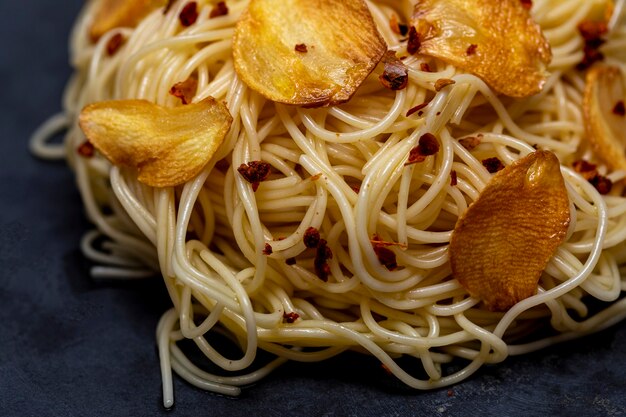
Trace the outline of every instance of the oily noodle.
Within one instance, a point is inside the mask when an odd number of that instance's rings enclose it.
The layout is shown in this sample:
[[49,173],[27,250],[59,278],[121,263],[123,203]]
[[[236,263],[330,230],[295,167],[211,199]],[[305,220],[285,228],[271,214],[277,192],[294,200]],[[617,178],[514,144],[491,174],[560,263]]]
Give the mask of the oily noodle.
[[[521,354],[605,328],[626,317],[626,299],[619,297],[626,286],[620,267],[626,260],[626,198],[621,198],[623,172],[607,173],[616,184],[611,195],[602,196],[569,166],[580,157],[596,161],[585,142],[581,108],[584,73],[573,69],[582,58],[582,40],[576,29],[596,0],[533,0],[533,14],[553,47],[551,74],[542,93],[521,101],[498,97],[481,80],[434,59],[412,56],[405,60],[411,80],[407,89],[393,93],[380,85],[380,65],[347,104],[329,108],[307,109],[273,103],[248,89],[232,69],[231,42],[235,24],[247,1],[229,0],[229,15],[210,19],[211,3],[202,5],[198,22],[182,30],[177,17],[187,2],[177,1],[165,16],[161,9],[152,13],[134,29],[115,29],[91,45],[87,35],[95,4],[88,3],[72,33],[71,53],[76,72],[66,91],[63,116],[57,116],[36,133],[31,144],[35,153],[53,158],[62,151],[45,143],[54,131],[67,127],[66,156],[75,171],[87,214],[98,230],[87,234],[82,243],[84,253],[98,264],[92,271],[97,278],[142,278],[161,271],[174,306],[160,321],[157,332],[166,406],[173,404],[172,369],[190,383],[207,390],[233,395],[287,361],[320,361],[350,349],[374,355],[394,375],[412,388],[429,389],[450,385],[468,377],[483,364],[500,362],[511,354]],[[538,294],[521,302],[505,314],[487,311],[451,277],[447,246],[457,218],[479,195],[491,176],[480,161],[495,156],[507,165],[534,150],[533,146],[554,151],[560,159],[571,203],[572,221],[567,236],[541,277]],[[111,166],[103,157],[84,158],[75,151],[85,139],[76,122],[79,111],[87,103],[110,99],[142,98],[171,107],[181,103],[168,93],[172,85],[193,75],[199,80],[195,101],[211,96],[226,102],[235,121],[218,153],[197,178],[177,188],[154,189],[137,182],[135,172]],[[406,56],[406,44],[388,28],[392,12],[407,22],[412,10],[411,1],[370,1],[368,5],[389,47]],[[333,252],[328,283],[317,278],[313,264],[314,253],[304,247],[303,234],[309,226],[317,227]],[[407,154],[424,132],[434,133],[442,144],[439,153],[422,163],[404,166]],[[607,62],[625,68],[626,28],[614,18],[610,39],[604,47]],[[271,177],[255,192],[235,169],[252,160],[264,160],[273,166]],[[192,363],[176,344],[191,338],[210,361],[226,372],[213,376]],[[394,245],[399,268],[391,272],[381,265],[370,242],[374,235]],[[212,332],[227,336],[242,348],[239,357],[223,357],[204,336]],[[412,356],[423,365],[418,376],[409,374],[394,359]],[[113,56],[107,56],[106,44],[115,33],[122,33],[127,41]],[[483,134],[481,146],[469,151],[457,139]],[[452,78],[456,84],[435,94],[432,85],[439,78]],[[254,363],[259,348],[277,357],[265,365]],[[423,114],[405,117],[408,109],[431,99]],[[548,324],[554,329],[551,337],[535,335]],[[587,308],[594,299],[605,302],[604,310]],[[300,319],[288,324],[283,314],[296,312]],[[420,71],[420,63],[427,62],[433,72]],[[457,172],[458,184],[451,186],[451,171]],[[267,242],[274,253],[262,254]]]

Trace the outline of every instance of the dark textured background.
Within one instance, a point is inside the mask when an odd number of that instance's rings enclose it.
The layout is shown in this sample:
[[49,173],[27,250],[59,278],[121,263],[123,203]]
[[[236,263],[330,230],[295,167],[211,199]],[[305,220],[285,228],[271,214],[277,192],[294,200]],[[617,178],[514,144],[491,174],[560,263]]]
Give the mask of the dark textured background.
[[626,414],[626,324],[584,339],[519,358],[510,358],[503,364],[485,368],[470,379],[452,388],[429,392],[411,392],[383,373],[375,360],[351,354],[322,364],[294,364],[282,369],[245,391],[239,399],[231,399],[198,390],[177,378],[175,383],[176,407],[169,411],[162,410],[160,377],[154,335],[157,320],[170,303],[158,279],[129,284],[93,283],[88,276],[88,265],[78,250],[79,237],[88,228],[71,173],[63,163],[38,161],[29,155],[26,141],[36,126],[60,108],[61,92],[70,72],[67,62],[67,35],[82,1],[6,0],[0,1],[0,79],[2,83],[0,134],[0,416],[151,416],[163,414],[182,416],[225,416],[234,415],[265,416],[373,416],[558,415],[597,416]]

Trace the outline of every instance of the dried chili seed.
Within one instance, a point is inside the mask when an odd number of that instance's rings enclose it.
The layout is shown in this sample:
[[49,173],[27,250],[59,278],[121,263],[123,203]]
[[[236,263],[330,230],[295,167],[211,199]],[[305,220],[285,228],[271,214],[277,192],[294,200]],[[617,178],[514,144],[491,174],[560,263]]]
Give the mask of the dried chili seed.
[[626,111],[625,104],[623,100],[619,100],[615,105],[612,110],[612,113],[618,116],[624,116],[626,115]]
[[457,172],[454,170],[452,170],[450,174],[451,179],[450,181],[450,185],[452,186],[456,186],[458,183]]
[[503,163],[496,157],[493,157],[485,159],[482,162],[483,166],[489,171],[487,172],[493,173],[497,172],[501,170],[505,167]]
[[436,80],[436,81],[434,85],[434,89],[438,92],[448,85],[455,84],[455,81],[450,79],[442,79],[444,78]]
[[306,44],[302,43],[298,44],[296,44],[294,49],[298,52],[304,53],[308,52],[308,50]]
[[585,160],[578,160],[573,163],[573,169],[577,172],[581,174],[585,179],[589,180],[598,175],[597,166]]
[[246,164],[242,164],[236,169],[243,177],[247,181],[252,184],[253,191],[256,191],[262,181],[266,180],[269,175],[271,166],[269,163],[262,161],[251,161]]
[[480,135],[475,136],[471,136],[460,139],[459,138],[459,143],[468,150],[471,150],[478,146],[481,143],[482,135],[478,134]]
[[410,26],[408,33],[407,52],[410,54],[416,54],[419,49],[421,44],[419,38],[419,36],[414,26]]
[[295,265],[296,263],[296,258],[292,257],[288,258],[285,261],[286,264],[292,266],[290,265]]
[[197,2],[193,1],[186,4],[182,10],[179,15],[179,20],[182,26],[187,27],[193,25],[196,21],[198,17]]
[[419,140],[418,145],[410,150],[409,157],[405,165],[408,165],[416,163],[423,162],[426,158],[428,156],[436,154],[439,150],[440,146],[436,138],[432,133],[426,133],[421,136]]
[[424,102],[426,103],[423,103],[413,107],[407,111],[406,116],[407,117],[408,117],[417,112],[418,112],[427,106],[428,106],[429,102]]
[[320,234],[318,230],[314,227],[310,227],[308,228],[307,228],[304,234],[303,239],[304,243],[307,248],[316,248],[319,244],[321,239],[320,238]]
[[396,256],[394,252],[390,249],[384,246],[374,245],[374,250],[380,263],[384,266],[390,271],[397,269],[398,265],[397,266]]
[[314,261],[314,265],[316,274],[322,281],[326,282],[330,273],[330,267],[327,262],[330,258],[331,260],[333,256],[331,249],[327,245],[327,240],[321,239],[317,247],[316,255]]
[[107,55],[109,56],[113,56],[119,49],[124,43],[126,39],[125,38],[121,33],[117,33],[111,37],[107,43],[106,47]]
[[273,253],[273,249],[271,245],[269,243],[265,243],[264,249],[263,252],[264,255],[271,255]]
[[525,9],[530,10],[532,7],[532,0],[520,0],[520,1],[522,5]]
[[420,70],[423,72],[432,72],[432,71],[428,63],[421,63],[420,66]]
[[172,95],[180,99],[183,105],[190,104],[197,91],[197,87],[198,83],[196,78],[191,77],[186,80],[175,84],[171,88],[169,92]]
[[229,9],[224,1],[221,1],[215,4],[215,5],[212,9],[209,15],[209,18],[213,18],[226,15],[229,13]]
[[293,323],[300,317],[299,314],[298,314],[294,312],[286,313],[286,311],[283,315],[283,319],[288,323]]
[[395,51],[387,51],[384,55],[382,59],[384,66],[384,72],[379,78],[384,87],[393,90],[403,90],[408,84],[408,69],[404,63],[396,57]]
[[606,177],[598,174],[593,177],[589,181],[599,193],[603,195],[607,194],[611,191],[612,187],[612,181]]
[[474,55],[478,46],[477,44],[472,44],[467,48],[466,53],[469,57],[469,55]]
[[94,146],[91,142],[87,141],[84,141],[77,149],[77,153],[81,156],[86,158],[90,158],[94,156],[95,152],[95,150]]

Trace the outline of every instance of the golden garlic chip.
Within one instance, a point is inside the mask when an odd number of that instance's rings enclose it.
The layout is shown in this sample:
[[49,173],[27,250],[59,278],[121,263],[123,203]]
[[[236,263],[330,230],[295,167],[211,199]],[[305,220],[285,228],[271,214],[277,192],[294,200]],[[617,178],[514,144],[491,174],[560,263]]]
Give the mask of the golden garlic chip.
[[595,65],[587,72],[583,103],[583,110],[586,133],[593,149],[596,154],[609,168],[614,170],[621,169],[626,170],[626,117],[624,113],[624,103],[626,99],[626,82],[622,73],[619,68],[605,65]]
[[570,222],[569,200],[557,157],[549,151],[537,151],[517,161],[495,174],[478,198],[459,219],[452,234],[449,251],[453,275],[472,296],[481,299],[491,311],[505,311],[518,302],[536,293],[539,279],[548,262],[564,239]]
[[496,92],[513,97],[526,97],[540,92],[546,80],[546,69],[551,59],[550,45],[543,35],[540,28],[519,0],[418,0],[414,8],[412,23],[415,27],[420,41],[419,53],[441,59],[481,78]]
[[224,104],[210,97],[200,102],[172,108],[166,108],[144,100],[118,100],[93,103],[85,107],[80,114],[79,123],[88,140],[106,157],[115,165],[133,167],[138,170],[138,180],[150,186],[157,187],[174,186],[188,181],[197,175],[214,155],[228,131],[232,122],[232,117]]
[[134,27],[147,15],[152,11],[167,4],[167,0],[99,0],[95,16],[90,28],[90,38],[95,41],[111,29],[118,27]]
[[362,0],[252,0],[237,24],[234,37],[233,52],[235,68],[238,74],[249,87],[271,100],[283,103],[312,107],[333,105],[348,101],[360,85],[376,66],[387,50],[387,46],[377,29],[366,3]]

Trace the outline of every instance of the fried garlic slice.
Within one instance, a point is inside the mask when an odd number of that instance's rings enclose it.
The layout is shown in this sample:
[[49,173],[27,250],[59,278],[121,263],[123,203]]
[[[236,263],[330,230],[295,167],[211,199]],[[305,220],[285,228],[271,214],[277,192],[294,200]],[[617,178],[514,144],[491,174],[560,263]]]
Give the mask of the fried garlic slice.
[[90,38],[95,41],[111,29],[118,27],[134,27],[146,16],[154,10],[165,5],[168,0],[99,0],[97,10],[93,21],[90,28]]
[[88,140],[108,159],[115,165],[137,168],[139,181],[154,187],[165,187],[178,185],[190,180],[198,174],[213,156],[222,142],[232,123],[232,118],[226,105],[210,97],[200,102],[172,108],[166,108],[144,100],[116,100],[93,103],[85,107],[80,114],[79,123]]
[[586,75],[586,83],[583,101],[583,111],[586,133],[594,152],[610,169],[615,170],[619,169],[626,170],[626,117],[623,110],[626,99],[626,82],[621,70],[617,67],[602,65],[596,65],[589,69]]
[[417,0],[411,24],[415,26],[420,42],[418,53],[438,58],[463,70],[479,77],[498,93],[513,97],[526,97],[540,92],[546,80],[546,69],[551,59],[550,45],[543,35],[540,28],[533,20],[529,12],[519,0]]
[[363,0],[252,0],[237,24],[233,42],[233,54],[236,72],[248,86],[270,100],[283,103],[312,107],[333,105],[348,101],[362,83],[375,67],[387,50],[387,46],[378,31],[367,6]]
[[453,275],[472,296],[481,299],[491,311],[505,311],[518,302],[536,293],[539,279],[548,262],[564,239],[570,222],[569,200],[557,157],[549,151],[537,151],[517,161],[495,174],[478,198],[459,219],[452,234],[449,251]]

